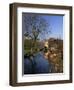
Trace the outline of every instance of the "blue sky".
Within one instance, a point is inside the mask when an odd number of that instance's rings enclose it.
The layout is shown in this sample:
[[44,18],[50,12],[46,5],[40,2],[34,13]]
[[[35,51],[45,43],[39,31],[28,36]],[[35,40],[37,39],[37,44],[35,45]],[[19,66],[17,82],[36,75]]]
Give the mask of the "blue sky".
[[63,38],[63,16],[61,15],[44,15],[43,18],[47,20],[48,24],[50,25],[50,29],[51,31],[50,35],[47,35],[47,37],[51,37],[64,39]]
[[[41,14],[39,15],[38,13],[38,15],[46,20],[49,26],[47,29],[50,29],[51,33],[50,34],[46,34],[45,37],[46,39],[53,38],[59,38],[63,39],[63,15],[52,15],[48,14],[50,15],[45,15]],[[22,27],[23,25],[23,30],[25,30],[24,23],[25,25],[24,20],[24,16],[27,15],[34,15],[30,13],[30,14],[23,13],[23,19],[22,17],[23,23]],[[44,37],[44,36],[43,35],[43,37]]]

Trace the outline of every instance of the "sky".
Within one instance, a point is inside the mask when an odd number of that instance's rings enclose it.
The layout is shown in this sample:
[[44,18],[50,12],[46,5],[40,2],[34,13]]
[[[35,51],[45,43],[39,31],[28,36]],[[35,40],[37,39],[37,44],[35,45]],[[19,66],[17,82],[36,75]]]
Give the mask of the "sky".
[[46,15],[48,16],[43,16],[43,19],[44,17],[47,21],[49,23],[51,32],[49,36],[48,34],[47,37],[51,37],[64,39],[63,38],[63,16],[61,15],[48,15],[50,16]]
[[[63,15],[52,15],[48,14],[50,15],[45,15],[41,14],[40,17],[44,18],[47,22],[49,26],[47,29],[50,29],[51,33],[50,34],[46,34],[45,37],[46,39],[53,38],[58,38],[63,39]],[[24,23],[25,25],[24,21],[23,22],[23,30],[25,30],[24,27]],[[25,20],[24,19],[24,16],[23,19],[21,20]],[[24,12],[24,15],[23,16],[26,14]],[[30,15],[31,15],[31,14],[30,13]]]

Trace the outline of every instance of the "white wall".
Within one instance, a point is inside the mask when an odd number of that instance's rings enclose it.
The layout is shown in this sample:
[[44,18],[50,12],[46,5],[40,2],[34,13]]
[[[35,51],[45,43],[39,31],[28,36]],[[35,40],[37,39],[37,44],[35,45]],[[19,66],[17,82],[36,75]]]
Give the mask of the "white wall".
[[[73,12],[74,10],[74,0],[0,0],[0,90],[7,90],[5,89],[10,90],[37,90],[41,89],[48,90],[60,90],[58,89],[62,90],[66,89],[66,90],[70,89],[68,90],[73,90],[74,88],[74,81],[73,79],[73,83],[69,84],[64,84],[50,85],[35,86],[18,87],[13,87],[9,86],[8,82],[9,84],[9,3],[16,2],[32,3],[49,4],[64,5],[72,5],[73,7]],[[74,17],[74,12],[73,15]],[[73,21],[74,23],[74,18]],[[74,66],[73,67],[74,69]]]

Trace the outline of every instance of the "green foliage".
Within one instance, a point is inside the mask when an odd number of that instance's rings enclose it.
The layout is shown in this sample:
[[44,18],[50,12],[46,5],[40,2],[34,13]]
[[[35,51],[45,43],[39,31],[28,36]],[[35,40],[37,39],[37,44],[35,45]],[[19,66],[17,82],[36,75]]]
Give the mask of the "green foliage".
[[[38,46],[39,42],[37,40],[36,42],[31,39],[25,39],[24,42],[24,54],[29,54],[27,53],[31,54],[35,53],[39,51],[39,46],[38,48],[39,44]],[[36,44],[36,45],[35,46],[35,44]]]

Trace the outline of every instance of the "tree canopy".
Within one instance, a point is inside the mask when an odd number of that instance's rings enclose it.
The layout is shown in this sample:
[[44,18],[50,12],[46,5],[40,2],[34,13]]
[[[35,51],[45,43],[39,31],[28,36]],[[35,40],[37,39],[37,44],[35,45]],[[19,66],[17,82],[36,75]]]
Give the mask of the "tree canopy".
[[33,14],[24,14],[24,26],[25,24],[24,36],[35,40],[39,39],[44,37],[44,35],[50,33],[50,29],[47,27],[49,27],[48,22],[41,16],[43,15]]

